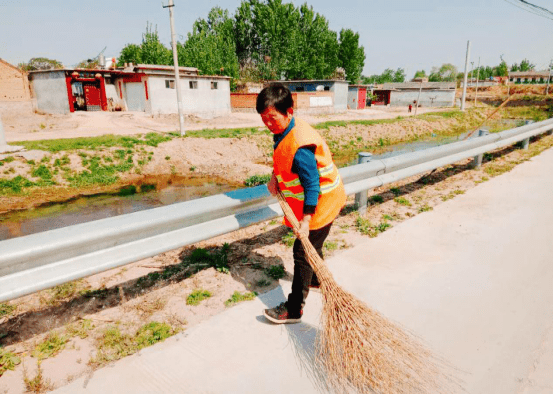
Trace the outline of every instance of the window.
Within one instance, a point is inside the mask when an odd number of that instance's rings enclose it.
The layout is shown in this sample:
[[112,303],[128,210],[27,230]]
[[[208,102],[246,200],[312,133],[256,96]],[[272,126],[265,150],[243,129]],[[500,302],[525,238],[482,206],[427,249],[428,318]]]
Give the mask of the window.
[[296,87],[296,92],[304,92],[305,88],[303,86],[300,86]]
[[165,80],[165,85],[167,89],[175,89],[175,80]]
[[198,85],[197,81],[189,81],[189,88],[192,89],[198,89]]
[[324,89],[324,91],[330,91],[330,87],[329,86],[325,86]]
[[218,89],[218,82],[212,81],[211,83],[211,87],[212,91],[214,89]]

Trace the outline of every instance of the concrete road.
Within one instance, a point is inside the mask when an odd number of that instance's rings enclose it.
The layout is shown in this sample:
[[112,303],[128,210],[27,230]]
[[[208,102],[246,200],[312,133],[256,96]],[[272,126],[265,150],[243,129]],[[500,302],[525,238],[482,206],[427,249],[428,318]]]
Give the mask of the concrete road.
[[[462,195],[391,229],[379,236],[329,259],[328,264],[340,284],[373,307],[422,337],[430,347],[459,369],[459,374],[468,393],[553,393],[553,149],[503,175],[478,186]],[[271,325],[260,315],[261,309],[283,301],[290,285],[283,281],[282,286],[250,302],[236,306],[184,333],[80,379],[56,391],[60,393],[147,393],[154,392],[281,393],[309,393],[322,391],[311,363],[321,304],[320,294],[310,294],[303,323],[285,326]]]

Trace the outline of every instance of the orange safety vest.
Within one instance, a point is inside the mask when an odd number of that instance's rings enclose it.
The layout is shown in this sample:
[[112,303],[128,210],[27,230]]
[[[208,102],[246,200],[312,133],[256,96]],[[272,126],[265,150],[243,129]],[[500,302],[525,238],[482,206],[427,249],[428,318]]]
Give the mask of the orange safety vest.
[[[293,161],[298,148],[306,146],[315,146],[315,157],[320,179],[320,193],[316,209],[310,222],[310,230],[319,229],[331,223],[339,213],[346,201],[346,193],[339,172],[332,159],[331,153],[325,141],[309,124],[296,118],[294,127],[277,146],[273,156],[273,168],[279,187],[299,222],[303,217],[304,193],[298,174],[292,172]],[[284,222],[287,226],[292,227],[286,217]]]

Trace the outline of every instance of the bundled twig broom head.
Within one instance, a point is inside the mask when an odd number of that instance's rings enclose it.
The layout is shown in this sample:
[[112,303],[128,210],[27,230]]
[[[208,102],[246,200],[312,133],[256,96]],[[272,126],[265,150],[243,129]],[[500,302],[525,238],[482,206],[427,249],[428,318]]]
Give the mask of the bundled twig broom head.
[[[336,283],[323,261],[307,238],[300,238],[308,260],[319,280],[323,301],[323,309],[321,317],[321,329],[316,341],[317,362],[325,371],[329,385],[337,392],[388,393],[433,393],[452,390],[450,378],[442,372],[440,361],[429,352],[419,339],[409,334],[343,289]],[[298,222],[280,190],[277,195],[280,204],[287,218],[295,229],[299,228]]]

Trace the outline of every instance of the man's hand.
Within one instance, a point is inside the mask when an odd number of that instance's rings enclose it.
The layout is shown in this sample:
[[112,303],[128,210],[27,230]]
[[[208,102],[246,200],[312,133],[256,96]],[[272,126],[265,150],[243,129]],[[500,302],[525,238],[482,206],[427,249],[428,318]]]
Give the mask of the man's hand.
[[277,181],[274,173],[273,172],[271,178],[267,186],[267,187],[271,195],[275,196],[278,192],[278,183]]
[[304,215],[303,219],[299,222],[299,228],[297,232],[295,230],[294,232],[297,238],[301,239],[304,238],[308,238],[309,236],[309,226],[312,216],[310,215]]

